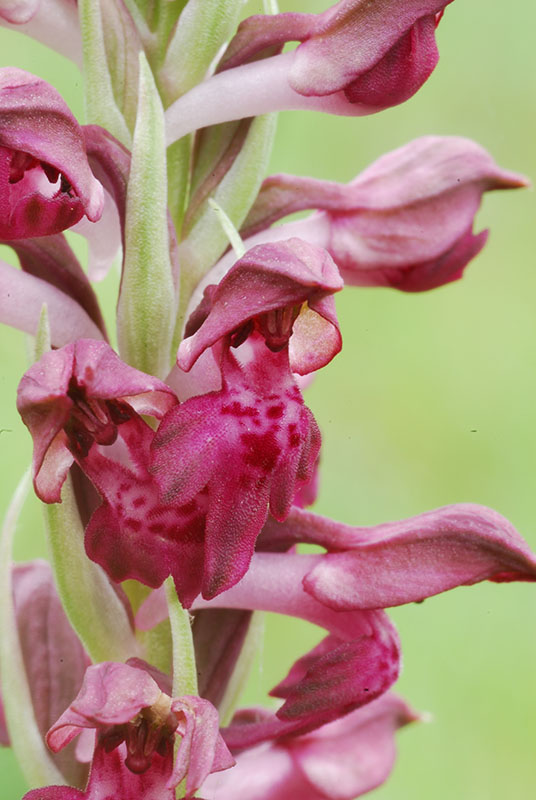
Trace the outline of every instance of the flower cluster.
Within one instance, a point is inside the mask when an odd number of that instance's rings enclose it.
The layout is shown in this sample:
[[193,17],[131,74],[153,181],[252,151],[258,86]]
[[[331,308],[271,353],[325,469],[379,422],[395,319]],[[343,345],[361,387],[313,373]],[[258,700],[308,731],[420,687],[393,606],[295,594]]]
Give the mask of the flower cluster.
[[[536,558],[509,521],[486,507],[461,503],[370,528],[343,524],[306,509],[316,500],[322,434],[303,394],[309,382],[343,347],[334,296],[348,286],[378,286],[419,293],[458,279],[486,242],[487,232],[472,232],[484,191],[525,186],[525,178],[499,167],[481,146],[460,137],[424,136],[380,158],[348,184],[283,174],[264,177],[278,111],[297,108],[353,116],[375,113],[408,100],[434,71],[438,57],[435,33],[449,0],[341,0],[321,14],[263,13],[240,20],[240,3],[229,0],[139,3],[75,1],[16,0],[0,4],[0,23],[32,35],[83,66],[89,124],[81,127],[52,85],[22,70],[0,67],[0,239],[17,253],[20,270],[0,261],[0,274],[9,290],[0,307],[0,321],[36,336],[35,359],[19,383],[17,409],[33,440],[33,487],[43,502],[51,561],[11,565],[11,538],[21,497],[17,495],[5,523],[1,577],[3,633],[0,647],[3,695],[0,740],[14,747],[32,787],[25,800],[169,800],[202,796],[207,800],[352,800],[384,782],[393,764],[395,731],[420,717],[390,690],[401,672],[401,643],[385,609],[479,582],[536,581]],[[278,709],[237,709],[237,690],[245,675],[256,611],[269,611],[309,621],[326,630],[321,642],[298,660],[272,692]],[[121,271],[116,320],[116,350],[92,283],[104,275],[120,251]],[[84,270],[63,232],[72,227],[88,239],[90,261]],[[313,212],[312,216],[273,225],[297,211]]]

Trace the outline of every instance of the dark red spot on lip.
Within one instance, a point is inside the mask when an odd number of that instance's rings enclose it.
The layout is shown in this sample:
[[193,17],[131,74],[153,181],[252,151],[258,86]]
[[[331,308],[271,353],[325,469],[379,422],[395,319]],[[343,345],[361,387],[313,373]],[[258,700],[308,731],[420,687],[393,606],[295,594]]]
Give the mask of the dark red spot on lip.
[[293,433],[289,431],[289,446],[294,447],[295,447],[299,446],[301,442],[301,438],[299,434],[297,433]]
[[156,522],[148,525],[148,529],[150,533],[155,533],[155,534],[164,532],[165,528],[166,527],[164,523],[160,522]]
[[125,526],[136,532],[139,532],[142,526],[142,522],[134,518],[127,518],[125,521]]
[[254,407],[242,405],[239,401],[232,401],[234,402],[221,406],[221,413],[223,414],[230,415],[238,417],[243,416],[252,417],[256,417],[259,412]]
[[179,508],[182,514],[188,515],[192,514],[198,511],[197,506],[195,499],[190,501]]
[[145,497],[141,496],[139,496],[133,500],[132,504],[134,508],[139,508],[144,505],[146,501]]
[[277,463],[281,450],[272,431],[268,431],[263,434],[254,433],[250,432],[242,434],[240,438],[246,448],[244,455],[244,460],[245,464],[252,467],[259,468],[266,473],[272,472]]
[[273,419],[280,419],[284,412],[284,406],[281,404],[269,407],[266,413],[266,417]]

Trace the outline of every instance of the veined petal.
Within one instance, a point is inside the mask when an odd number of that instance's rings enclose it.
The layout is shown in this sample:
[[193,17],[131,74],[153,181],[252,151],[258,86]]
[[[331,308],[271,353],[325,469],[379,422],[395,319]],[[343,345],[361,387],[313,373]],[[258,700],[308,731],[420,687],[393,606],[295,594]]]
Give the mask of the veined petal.
[[43,305],[47,305],[50,322],[51,343],[56,347],[62,347],[78,336],[86,336],[97,340],[102,337],[102,332],[76,301],[49,283],[0,261],[0,322],[9,325],[32,335],[36,335]]
[[60,350],[48,352],[26,372],[19,385],[17,407],[34,440],[34,452],[33,465],[36,490],[45,502],[59,502],[60,491],[68,470],[74,459],[73,452],[86,452],[96,440],[103,444],[112,444],[117,436],[117,427],[135,414],[148,414],[159,418],[177,402],[173,391],[164,383],[123,363],[108,344],[87,339],[80,339]]
[[319,544],[329,551],[326,555],[313,557],[319,560],[304,579],[304,588],[315,598],[335,609],[382,608],[414,602],[461,585],[470,585],[485,580],[500,582],[536,580],[536,559],[521,536],[505,518],[488,508],[467,503],[442,508],[399,522],[390,522],[368,528],[345,525],[296,508],[291,513],[287,521],[281,524],[270,522],[271,529],[275,536],[292,532],[285,542],[307,541]]
[[[230,269],[210,295],[210,309],[195,332],[184,340],[179,349],[178,364],[182,369],[189,370],[203,351],[230,333],[238,331],[249,323],[271,316],[261,328],[269,349],[281,349],[290,340],[291,369],[300,374],[315,370],[327,363],[340,350],[341,342],[334,306],[330,296],[342,288],[342,282],[333,261],[324,250],[297,239],[291,239],[286,242],[258,246],[249,251]],[[293,308],[297,309],[282,329],[283,319],[279,324],[274,315]],[[299,312],[305,303],[310,311]]]

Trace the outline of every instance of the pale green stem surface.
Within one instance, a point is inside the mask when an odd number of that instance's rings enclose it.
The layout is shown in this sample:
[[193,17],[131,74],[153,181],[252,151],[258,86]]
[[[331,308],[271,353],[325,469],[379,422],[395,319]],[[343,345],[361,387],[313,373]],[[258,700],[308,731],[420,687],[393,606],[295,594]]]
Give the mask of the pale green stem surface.
[[93,662],[111,661],[122,662],[131,657],[143,655],[132,630],[126,610],[102,569],[87,557],[84,547],[84,529],[79,516],[71,483],[69,477],[63,487],[61,504],[44,505],[47,539],[56,585],[61,602],[71,624]]
[[133,143],[131,168],[127,194],[124,267],[117,313],[118,321],[118,338],[121,357],[131,365],[150,374],[163,378],[168,372],[176,303],[170,255],[167,207],[167,174],[163,108],[146,57],[140,53],[140,78],[138,112]]
[[113,91],[111,76],[108,69],[102,24],[102,20],[99,0],[79,0],[78,4],[83,47],[83,62],[85,85],[86,121],[91,124],[98,124],[106,128],[120,141],[128,148],[131,144],[131,136],[124,118],[116,103]]
[[172,634],[173,652],[173,697],[179,697],[185,695],[198,695],[197,674],[190,615],[188,611],[182,607],[177,595],[172,577],[168,577],[165,582],[165,588]]

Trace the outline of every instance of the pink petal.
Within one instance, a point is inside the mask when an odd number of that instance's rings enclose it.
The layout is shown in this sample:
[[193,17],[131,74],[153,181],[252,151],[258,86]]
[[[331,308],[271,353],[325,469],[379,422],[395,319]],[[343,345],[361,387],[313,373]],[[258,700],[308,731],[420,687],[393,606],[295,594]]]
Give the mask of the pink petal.
[[[106,329],[97,298],[85,273],[63,234],[59,233],[54,236],[50,236],[10,241],[10,245],[18,255],[21,267],[24,271],[46,281],[79,303],[79,304],[102,332],[104,338],[106,338]],[[91,223],[87,222],[87,226],[98,227],[100,223]]]
[[3,185],[0,202],[0,238],[6,240],[53,234],[73,225],[85,214],[92,222],[100,218],[103,204],[103,190],[89,168],[81,128],[58,93],[44,81],[26,72],[13,68],[2,68],[0,74],[0,181]]
[[[90,661],[67,619],[56,592],[50,567],[47,562],[38,560],[14,566],[13,581],[16,622],[36,720],[43,737],[71,701],[81,687],[85,671]],[[73,759],[73,753],[57,755],[54,761],[69,781],[79,784],[85,779],[84,771]]]
[[296,523],[293,534],[300,536],[298,529],[304,532],[304,540],[317,542],[332,551],[324,555],[304,579],[305,589],[322,602],[336,609],[383,608],[417,601],[460,585],[471,585],[486,579],[499,582],[536,580],[536,558],[513,526],[495,511],[481,506],[461,504],[442,508],[399,522],[386,523],[370,528],[351,527],[295,509],[289,527]]
[[79,336],[91,337],[95,339],[102,338],[102,332],[76,301],[49,283],[0,261],[0,322],[35,336],[38,327],[43,304],[47,305],[50,324],[52,346],[61,347]]
[[[294,372],[302,373],[322,366],[334,356],[342,345],[333,306],[324,304],[326,297],[341,289],[342,282],[335,266],[325,251],[297,239],[292,239],[286,242],[258,246],[247,252],[224,277],[211,296],[210,311],[196,333],[184,340],[179,349],[178,364],[182,369],[189,370],[203,351],[230,333],[239,329],[251,320],[281,309],[300,306],[305,303],[327,323],[316,330],[308,323],[298,326],[294,335],[303,341],[295,345],[296,363],[291,360],[291,367]],[[315,358],[315,352],[327,329],[334,328],[334,335],[328,334],[330,345],[327,352]]]
[[235,763],[220,735],[218,713],[212,704],[206,700],[193,696],[185,696],[173,701],[172,711],[183,716],[184,725],[179,724],[179,730],[182,736],[169,785],[175,788],[186,776],[186,798],[193,797],[208,775],[212,772],[228,769]]
[[124,664],[108,662],[88,667],[79,694],[48,732],[47,743],[53,752],[57,752],[67,744],[84,728],[103,728],[128,722],[134,718],[143,708],[153,705],[160,696],[161,692],[159,687],[146,671]]
[[385,781],[393,766],[396,753],[394,739],[397,728],[419,719],[404,702],[393,694],[387,693],[371,703],[334,722],[330,723],[303,737],[298,738],[288,744],[293,759],[307,781],[321,796],[333,800],[351,800],[374,789]]

